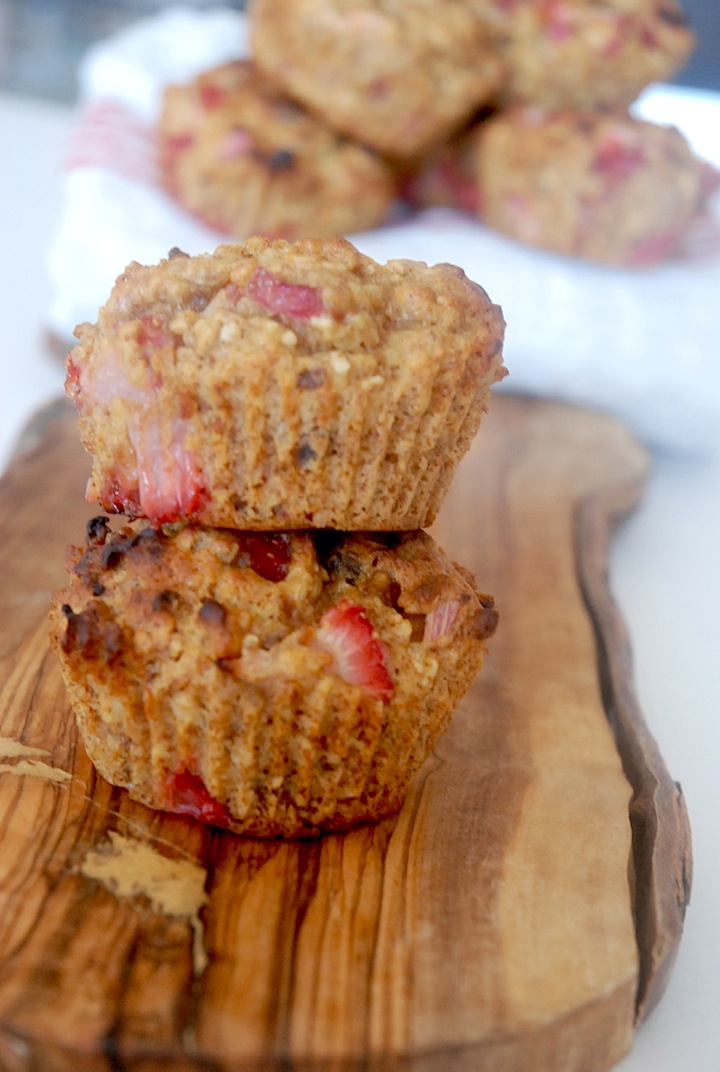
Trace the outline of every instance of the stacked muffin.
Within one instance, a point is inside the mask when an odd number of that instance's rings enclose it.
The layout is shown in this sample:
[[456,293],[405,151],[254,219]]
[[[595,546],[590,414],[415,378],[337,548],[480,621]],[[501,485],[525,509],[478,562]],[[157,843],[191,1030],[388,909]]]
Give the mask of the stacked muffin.
[[670,78],[688,56],[695,42],[676,0],[446,0],[322,0],[251,0],[248,10],[252,58],[205,72],[188,85],[167,88],[159,129],[159,150],[166,189],[185,209],[226,234],[295,237],[352,233],[381,224],[399,199],[420,208],[441,204],[471,212],[491,227],[525,243],[608,264],[645,265],[676,253],[708,199],[711,175],[677,130],[631,118],[627,107],[652,82]]
[[[444,204],[468,209],[491,227],[529,245],[606,264],[639,267],[658,262],[678,251],[695,220],[702,214],[715,181],[708,166],[697,159],[679,130],[633,118],[627,109],[641,91],[652,82],[670,78],[690,54],[694,40],[676,0],[521,0],[495,9],[498,40],[507,64],[507,75],[499,100],[478,120],[441,148],[409,180],[410,195],[419,205]],[[478,8],[494,7],[489,0],[478,0]]]
[[102,774],[148,806],[188,814],[237,832],[261,836],[305,836],[392,814],[399,809],[411,780],[479,669],[497,619],[492,600],[421,531],[431,523],[487,406],[490,386],[502,376],[502,313],[460,269],[399,260],[380,266],[342,239],[253,240],[193,258],[176,251],[157,266],[129,265],[94,324],[81,325],[67,365],[67,390],[77,405],[81,440],[94,459],[87,497],[128,520],[118,528],[103,516],[90,522],[85,545],[69,550],[69,586],[54,597],[51,635],[88,753]]

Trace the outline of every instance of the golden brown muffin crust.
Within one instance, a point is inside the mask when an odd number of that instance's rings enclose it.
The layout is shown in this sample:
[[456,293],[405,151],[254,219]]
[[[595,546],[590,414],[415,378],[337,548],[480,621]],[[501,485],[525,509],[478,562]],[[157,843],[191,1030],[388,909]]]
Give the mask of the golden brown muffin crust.
[[342,239],[307,239],[293,243],[254,238],[238,246],[222,246],[213,254],[189,257],[176,253],[156,266],[129,265],[93,324],[78,327],[79,344],[69,355],[66,388],[78,407],[81,440],[95,460],[88,494],[106,509],[162,521],[188,517],[206,524],[264,530],[309,527],[363,530],[424,528],[433,520],[460,457],[465,452],[486,408],[491,384],[501,378],[504,323],[500,309],[459,268],[398,259],[379,265]]
[[85,546],[69,549],[69,586],[56,594],[51,616],[52,640],[90,757],[103,775],[149,806],[204,815],[187,807],[188,780],[204,798],[212,821],[236,831],[265,836],[310,834],[392,814],[400,807],[410,781],[477,672],[498,618],[491,597],[480,592],[466,572],[453,565],[427,534],[251,533],[180,524],[153,530],[138,521],[112,533],[107,520],[92,522]]

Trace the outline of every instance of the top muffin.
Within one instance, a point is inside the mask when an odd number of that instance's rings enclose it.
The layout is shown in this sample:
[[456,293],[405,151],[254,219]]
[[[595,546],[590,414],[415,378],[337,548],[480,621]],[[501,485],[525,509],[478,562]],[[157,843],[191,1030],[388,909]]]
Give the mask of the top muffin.
[[477,107],[492,99],[505,79],[505,61],[495,45],[493,33],[484,11],[479,11],[472,0],[413,0],[412,4],[402,0],[253,0],[249,7],[252,48],[256,63],[292,96],[325,119],[332,127],[390,156],[405,158],[423,152],[469,118]]
[[107,510],[160,523],[181,519],[222,527],[265,530],[320,528],[397,531],[425,527],[433,522],[462,454],[466,451],[487,406],[490,386],[505,374],[502,359],[504,324],[500,309],[457,267],[396,260],[380,266],[343,239],[306,239],[295,243],[256,238],[192,258],[175,250],[156,266],[130,265],[115,286],[96,323],[78,326],[79,343],[68,356],[66,390],[78,406],[80,439],[94,459],[87,497]]

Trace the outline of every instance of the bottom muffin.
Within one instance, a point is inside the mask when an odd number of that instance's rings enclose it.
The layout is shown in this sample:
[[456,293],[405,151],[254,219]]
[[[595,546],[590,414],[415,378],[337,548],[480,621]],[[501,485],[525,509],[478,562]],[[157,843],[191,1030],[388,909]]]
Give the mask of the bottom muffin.
[[252,836],[309,836],[385,817],[399,811],[411,780],[477,673],[497,620],[492,598],[480,592],[466,571],[452,563],[425,532],[386,534],[315,532],[259,533],[177,524],[155,529],[136,522],[113,532],[106,517],[89,522],[86,545],[68,550],[70,585],[56,594],[51,611],[51,637],[88,754],[102,775],[151,808],[193,815],[196,819]]

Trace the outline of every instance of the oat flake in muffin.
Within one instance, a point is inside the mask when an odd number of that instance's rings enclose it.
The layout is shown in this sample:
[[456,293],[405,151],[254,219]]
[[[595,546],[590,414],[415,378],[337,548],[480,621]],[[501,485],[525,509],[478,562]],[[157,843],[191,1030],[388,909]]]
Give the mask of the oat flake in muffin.
[[481,593],[465,570],[452,564],[427,534],[255,533],[178,524],[157,530],[137,521],[113,533],[106,517],[91,521],[85,546],[69,549],[69,586],[56,594],[51,613],[51,636],[88,753],[100,773],[149,807],[183,813],[236,832],[260,836],[306,836],[392,815],[400,809],[410,782],[479,669],[497,618],[491,597]]
[[471,442],[488,404],[490,386],[503,377],[502,350],[504,323],[500,309],[457,267],[400,260],[379,265],[343,239],[307,239],[292,243],[257,238],[192,258],[175,251],[157,266],[130,265],[118,280],[95,325],[83,324],[75,331],[80,341],[68,356],[66,389],[77,405],[81,440],[94,459],[87,497],[109,511],[147,517],[157,524],[184,518],[211,525],[257,530],[320,528],[356,530],[400,530],[426,527],[433,521],[459,461]]

